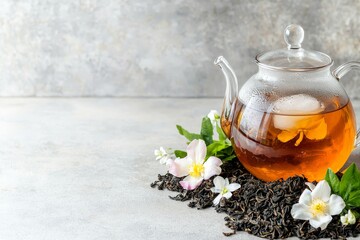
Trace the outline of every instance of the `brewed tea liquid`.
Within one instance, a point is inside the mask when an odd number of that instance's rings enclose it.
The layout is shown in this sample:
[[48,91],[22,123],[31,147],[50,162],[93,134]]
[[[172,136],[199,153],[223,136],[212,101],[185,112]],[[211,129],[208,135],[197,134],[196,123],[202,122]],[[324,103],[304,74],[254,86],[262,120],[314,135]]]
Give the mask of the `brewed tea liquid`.
[[[297,175],[305,175],[309,181],[320,180],[324,178],[327,168],[331,168],[336,173],[344,164],[353,149],[355,136],[355,119],[350,102],[341,108],[336,110],[326,112],[326,110],[320,113],[307,115],[287,115],[274,113],[262,112],[249,108],[244,105],[238,103],[236,115],[235,113],[231,131],[232,139],[235,151],[242,164],[254,175],[262,180],[269,181],[276,180],[280,178],[286,179],[286,178]],[[225,131],[229,130],[229,124],[222,118],[222,124]]]

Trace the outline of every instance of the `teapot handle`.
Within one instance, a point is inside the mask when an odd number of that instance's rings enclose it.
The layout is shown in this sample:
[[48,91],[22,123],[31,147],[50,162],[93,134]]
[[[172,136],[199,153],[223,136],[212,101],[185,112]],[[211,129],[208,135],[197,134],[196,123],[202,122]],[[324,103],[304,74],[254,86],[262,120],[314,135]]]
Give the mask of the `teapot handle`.
[[[341,65],[335,69],[332,73],[333,75],[338,81],[351,70],[354,69],[359,69],[360,71],[360,62],[358,61],[351,61]],[[358,129],[357,132],[355,140],[355,148],[360,146],[360,129]]]

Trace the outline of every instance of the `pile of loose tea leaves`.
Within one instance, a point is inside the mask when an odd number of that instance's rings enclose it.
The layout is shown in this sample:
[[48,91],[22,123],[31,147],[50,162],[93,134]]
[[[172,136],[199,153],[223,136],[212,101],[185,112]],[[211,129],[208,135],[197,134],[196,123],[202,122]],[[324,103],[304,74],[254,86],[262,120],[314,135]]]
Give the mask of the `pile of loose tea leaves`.
[[[325,230],[317,229],[313,228],[307,221],[297,220],[293,219],[290,213],[293,204],[297,203],[301,194],[306,187],[307,180],[302,177],[293,177],[286,180],[280,180],[267,183],[257,179],[246,170],[237,160],[225,163],[222,167],[221,177],[228,178],[230,182],[236,182],[241,184],[241,188],[233,193],[233,196],[229,199],[222,198],[219,204],[215,208],[216,212],[228,214],[225,218],[226,224],[232,231],[223,235],[229,236],[234,234],[238,231],[244,231],[256,236],[270,239],[285,238],[294,236],[303,239],[332,238],[333,239],[346,239],[346,237],[356,237],[360,232],[360,221],[353,225],[342,226],[338,216],[334,216],[332,221]],[[213,185],[212,179],[206,180],[197,188],[191,191],[184,190],[179,183],[181,179],[168,173],[164,175],[158,175],[158,180],[152,183],[150,187],[156,187],[160,190],[166,189],[180,193],[174,197],[169,198],[179,201],[185,201],[190,200],[188,206],[193,208],[202,209],[213,206],[212,200],[217,196],[210,190]]]

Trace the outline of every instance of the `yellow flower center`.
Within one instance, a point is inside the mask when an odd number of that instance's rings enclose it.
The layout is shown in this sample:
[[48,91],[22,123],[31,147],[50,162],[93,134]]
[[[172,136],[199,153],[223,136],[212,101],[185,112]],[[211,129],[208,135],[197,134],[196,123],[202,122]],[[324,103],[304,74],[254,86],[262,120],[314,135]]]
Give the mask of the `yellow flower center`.
[[229,190],[225,187],[226,188],[223,188],[220,194],[223,195],[227,193],[228,191]]
[[204,168],[203,164],[199,164],[193,163],[195,164],[192,164],[190,168],[189,175],[193,177],[200,177],[202,174],[204,170]]
[[313,200],[311,205],[310,206],[311,211],[314,216],[318,215],[322,215],[325,214],[328,208],[327,204],[323,201],[319,199],[314,199],[316,200]]

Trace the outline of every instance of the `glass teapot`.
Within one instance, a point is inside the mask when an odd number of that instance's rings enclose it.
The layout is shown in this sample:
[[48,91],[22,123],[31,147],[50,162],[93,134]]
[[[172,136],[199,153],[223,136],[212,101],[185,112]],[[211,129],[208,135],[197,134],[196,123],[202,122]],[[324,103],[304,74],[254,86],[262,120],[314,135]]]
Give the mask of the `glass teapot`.
[[360,68],[360,62],[348,62],[331,72],[330,68],[333,64],[333,60],[326,54],[301,48],[304,32],[300,25],[289,25],[284,32],[284,36],[287,48],[263,53],[256,56],[255,60],[258,66],[258,72],[249,79],[239,91],[236,75],[224,57],[220,56],[214,62],[221,68],[226,80],[226,89],[221,119],[221,126],[226,135],[231,139],[236,155],[245,168],[259,179],[270,181],[302,174],[310,181],[323,179],[328,168],[336,172],[342,168],[355,146],[357,146],[360,133],[356,133],[356,120],[353,108],[346,92],[338,80],[353,68]]

